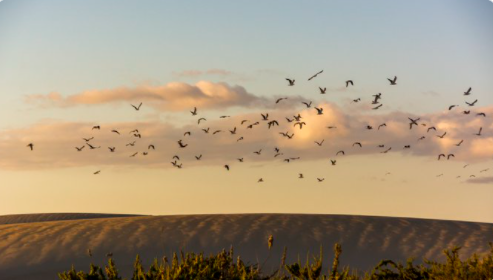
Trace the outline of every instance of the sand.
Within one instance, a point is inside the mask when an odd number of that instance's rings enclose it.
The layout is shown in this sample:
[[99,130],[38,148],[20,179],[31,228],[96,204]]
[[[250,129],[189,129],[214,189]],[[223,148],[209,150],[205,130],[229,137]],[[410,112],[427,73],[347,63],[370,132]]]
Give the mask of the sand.
[[[308,252],[318,254],[321,244],[324,249],[324,270],[328,269],[328,264],[332,262],[332,249],[335,242],[341,243],[343,251],[341,262],[362,269],[372,268],[381,259],[405,260],[412,255],[418,262],[425,258],[443,260],[442,250],[455,245],[462,246],[461,255],[468,256],[474,253],[485,253],[489,250],[488,242],[493,241],[493,224],[466,222],[384,217],[329,215],[275,214],[196,215],[176,216],[139,216],[119,217],[101,214],[59,214],[58,221],[56,215],[42,214],[29,217],[18,215],[17,222],[13,215],[0,218],[0,280],[25,279],[57,279],[57,273],[71,268],[72,263],[77,270],[87,270],[90,262],[102,265],[106,263],[106,254],[111,252],[124,277],[129,278],[135,255],[139,253],[145,264],[149,264],[156,257],[171,256],[171,252],[180,250],[210,253],[216,253],[233,245],[236,253],[250,263],[263,262],[268,253],[267,239],[270,234],[274,235],[274,243],[270,260],[265,267],[269,270],[278,265],[284,246],[288,247],[287,261],[292,262],[300,258],[305,260]],[[86,254],[88,247],[94,252],[92,259]]]

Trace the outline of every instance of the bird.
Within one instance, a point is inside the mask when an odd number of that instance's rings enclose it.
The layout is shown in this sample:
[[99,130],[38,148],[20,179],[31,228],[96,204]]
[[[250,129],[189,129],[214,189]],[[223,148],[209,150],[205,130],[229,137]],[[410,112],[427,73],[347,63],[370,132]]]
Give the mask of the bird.
[[479,100],[476,99],[475,101],[471,103],[467,102],[465,102],[466,104],[470,106],[474,106],[477,102]]
[[275,120],[268,122],[268,127],[270,130],[271,126],[277,125],[278,127],[279,125],[279,123]]
[[360,100],[361,102],[361,98],[359,98],[351,100],[355,103],[359,102]]
[[278,98],[275,103],[277,104],[281,101],[289,98]]
[[450,111],[451,110],[455,107],[459,105],[450,105],[448,110]]
[[338,160],[330,160],[332,165],[335,166],[337,161]]
[[248,122],[248,120],[242,120],[241,123],[242,126],[245,122]]
[[468,164],[467,164],[462,167],[465,168],[470,165]]
[[339,150],[336,154],[336,156],[340,154],[345,155],[345,152],[341,150],[340,152]]
[[442,157],[446,157],[446,155],[444,154],[439,154],[438,156],[438,160],[442,159],[440,158]]
[[315,107],[315,108],[317,111],[317,115],[322,115],[323,113],[323,108],[319,108]]
[[132,135],[137,138],[141,138],[141,134],[140,133],[136,133]]
[[229,130],[230,133],[232,134],[236,134],[236,132],[237,128],[235,126],[233,130]]
[[[296,121],[300,121],[302,117],[301,116],[299,113],[297,116],[293,116],[293,117]],[[311,105],[311,102],[310,103]]]
[[152,147],[153,150],[155,150],[155,146],[152,144],[151,143],[148,147],[149,151]]
[[423,136],[419,138],[418,141],[423,140],[427,137]]
[[116,130],[111,130],[111,132],[115,133],[119,135],[120,135],[120,132]]
[[205,133],[209,133],[210,128],[206,128],[208,129],[202,129]]
[[306,108],[310,108],[312,103],[312,101],[308,102],[310,103],[304,102],[301,103],[304,104],[308,107]]
[[237,142],[240,141],[244,139],[244,137],[239,137],[241,138],[237,139]]
[[368,130],[372,130],[374,128],[372,126],[368,125],[366,127]]
[[26,147],[29,147],[32,152],[33,150],[34,144],[33,143],[29,143]]
[[309,78],[308,81],[309,81],[316,77],[324,71],[322,70],[318,72]]
[[454,154],[451,154],[447,155],[447,160],[451,159],[450,158],[450,157],[454,157],[455,159],[455,155]]
[[126,146],[135,146],[136,141],[126,144]]
[[174,155],[172,159],[175,159],[180,160],[179,156],[178,155]]
[[482,112],[480,113],[475,114],[478,116],[480,116],[486,117],[486,114]]
[[334,126],[329,126],[326,128],[331,129],[335,129],[338,127]]
[[142,105],[142,101],[138,106],[136,106],[132,104],[130,105],[137,111],[139,111]]
[[301,130],[304,124],[305,125],[307,124],[305,122],[296,122],[294,125],[294,126],[299,125],[300,127]]
[[444,137],[447,133],[448,132],[443,132],[445,133],[441,135],[437,135],[437,137],[441,138],[442,140]]
[[354,147],[355,145],[359,145],[361,149],[362,145],[360,142],[355,142],[355,144],[354,142],[352,146]]
[[393,148],[389,147],[388,149],[380,153],[387,153]]
[[220,116],[220,118],[229,118],[231,116],[222,115],[224,116]]
[[429,127],[427,130],[428,133],[431,129],[432,130],[436,131],[436,128],[434,127]]
[[383,106],[383,104],[381,104],[377,106],[371,109],[376,110]]
[[109,152],[114,152],[116,148],[117,147],[109,147],[107,148],[111,151]]
[[200,118],[198,119],[198,123],[199,125],[202,120],[205,121],[207,120],[204,118]]
[[318,182],[323,182],[325,179],[326,178],[317,178]]
[[75,147],[75,150],[76,148],[78,152],[82,151],[85,147],[86,146],[81,146],[83,147]]
[[197,115],[197,109],[198,108],[194,107],[194,110],[190,111],[193,116]]
[[480,127],[479,132],[476,134],[474,135],[481,136],[482,131],[482,127]]
[[278,154],[280,151],[280,149],[276,147],[275,146],[274,151],[276,151]]
[[384,145],[378,145],[379,148],[384,148],[386,146]]
[[99,170],[93,173],[95,175],[100,174],[101,171]]
[[236,159],[240,162],[244,162],[244,158],[238,158]]
[[315,142],[318,146],[322,146],[322,145],[324,141],[324,138],[321,142],[315,141]]
[[147,156],[148,154],[148,152],[142,152],[142,155]]
[[134,130],[129,132],[129,134],[135,133],[139,133],[139,130],[137,129]]
[[89,138],[82,138],[84,141],[88,142],[92,140],[93,139],[95,138],[93,137]]
[[228,172],[230,169],[229,165],[224,165],[224,169],[225,167]]
[[486,172],[489,171],[489,168],[483,170],[481,170],[480,173]]
[[378,126],[378,130],[382,127],[386,127],[387,126],[386,123],[384,123]]
[[396,85],[397,76],[394,76],[394,79],[392,80],[388,78],[387,78],[390,83],[390,85]]
[[457,146],[460,146],[464,141],[465,140],[461,140],[458,144],[454,144]]
[[346,89],[349,85],[350,83],[353,87],[354,85],[354,84],[352,80],[348,80],[344,83],[346,83]]
[[87,145],[88,145],[90,149],[96,149],[101,148],[101,146],[97,147],[90,145],[92,144],[87,143]]
[[98,124],[97,126],[93,126],[92,129],[93,131],[95,129],[100,130],[100,126]]
[[214,135],[218,133],[222,132],[222,130],[217,130],[213,132],[213,136]]
[[297,178],[302,179],[304,178],[304,177],[302,173],[299,173],[299,177]]
[[138,153],[138,152],[136,152],[129,157],[134,157],[139,154]]
[[295,82],[295,81],[293,78],[292,80],[288,78],[285,79],[289,82],[289,86],[294,86]]
[[259,151],[255,151],[252,153],[258,154],[256,155],[260,155],[262,150],[261,148]]
[[264,182],[263,178],[260,178],[260,180],[259,178],[257,182],[260,183]]
[[196,160],[200,160],[202,158],[202,154],[198,155],[200,156],[195,156]]
[[326,87],[323,88],[319,87],[320,93],[321,94],[325,94],[327,89]]
[[405,144],[404,149],[409,149],[412,147],[410,145],[406,145]]
[[416,119],[408,118],[411,122],[410,124],[410,128],[411,130],[413,125],[419,126],[418,125],[417,121],[418,121],[421,119],[419,118]]
[[471,92],[472,88],[470,87],[465,93],[464,91],[464,95],[466,95],[466,96],[471,94]]
[[267,121],[268,119],[269,114],[267,112],[264,116],[264,114],[261,114],[262,118],[262,120]]
[[178,143],[180,147],[180,148],[184,148],[188,146],[188,144],[183,144],[181,139],[180,141],[179,139]]

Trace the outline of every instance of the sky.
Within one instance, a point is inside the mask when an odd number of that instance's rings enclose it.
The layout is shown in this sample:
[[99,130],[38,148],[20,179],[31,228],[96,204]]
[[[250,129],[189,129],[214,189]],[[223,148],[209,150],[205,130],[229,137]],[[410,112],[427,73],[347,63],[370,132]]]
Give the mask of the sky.
[[[493,222],[493,78],[493,3],[487,0],[377,1],[223,1],[120,1],[5,0],[0,2],[0,104],[0,214],[63,212],[127,213],[161,215],[217,213],[310,213],[391,216]],[[285,120],[298,114],[306,124],[302,129]],[[373,111],[372,95],[382,92],[381,107]],[[269,129],[261,114],[267,114],[280,124]],[[89,143],[101,149],[91,150],[82,138],[95,137]],[[419,118],[419,125],[409,129],[409,118]],[[183,168],[176,168],[171,163],[178,154]],[[455,154],[449,159],[436,160],[439,154]],[[391,85],[387,79],[398,76],[397,85]],[[177,140],[182,140],[188,147],[179,149]],[[288,86],[286,78],[295,79],[295,86]],[[296,135],[291,139],[281,136],[281,132]],[[354,86],[346,87],[345,80],[354,80]],[[139,112],[129,106],[142,103]],[[323,108],[323,115],[318,115],[314,107]],[[321,74],[309,81],[309,77],[322,70]],[[132,135],[137,128],[142,139]],[[198,113],[194,117],[190,112],[195,106]],[[328,88],[325,94],[320,93],[319,87]],[[463,96],[470,86],[472,95]],[[34,143],[34,151],[25,146]],[[112,154],[107,147],[117,147]],[[281,155],[275,157],[275,146]]]

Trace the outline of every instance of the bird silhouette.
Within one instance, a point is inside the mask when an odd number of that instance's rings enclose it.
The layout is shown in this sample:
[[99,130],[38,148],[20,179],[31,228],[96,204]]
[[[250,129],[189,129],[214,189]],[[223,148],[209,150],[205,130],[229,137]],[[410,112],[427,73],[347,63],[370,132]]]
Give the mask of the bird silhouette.
[[120,135],[120,132],[116,130],[111,130],[111,132],[115,133],[119,135]]
[[135,146],[136,141],[126,144],[126,146]]
[[241,123],[242,126],[245,122],[248,122],[248,120],[242,120]]
[[454,154],[451,154],[447,155],[447,160],[451,159],[450,158],[450,157],[454,157],[455,159],[455,155]]
[[218,133],[222,132],[222,130],[217,130],[213,132],[213,136],[214,135]]
[[337,160],[330,160],[332,165],[335,166],[337,162]]
[[281,101],[289,98],[278,98],[275,103],[277,104]]
[[148,150],[152,149],[155,150],[155,146],[152,144],[151,144],[148,146]]
[[470,106],[474,106],[477,102],[479,100],[476,99],[475,101],[471,103],[467,102],[465,102],[466,104]]
[[236,134],[236,132],[237,128],[235,126],[233,130],[229,130],[229,131],[232,135],[235,134]]
[[173,158],[174,159],[180,160],[180,157],[178,155],[174,155]]
[[257,182],[260,183],[264,182],[263,178],[260,178],[260,180],[259,178]]
[[262,150],[261,148],[259,151],[255,151],[252,153],[258,154],[256,155],[260,155]]
[[351,100],[355,103],[359,103],[357,102],[361,101],[361,98],[358,98],[356,99]]
[[324,141],[324,138],[322,141],[318,142],[319,141],[314,141],[318,146],[322,146],[322,145]]
[[138,152],[136,152],[129,157],[136,157],[138,154]]
[[397,76],[395,76],[393,80],[392,80],[388,78],[387,79],[390,83],[390,85],[396,85]]
[[147,156],[148,154],[148,152],[142,152],[142,155]]
[[31,151],[33,151],[34,145],[33,143],[30,143],[25,147],[29,147]]
[[115,152],[116,147],[108,147],[108,148],[110,151],[111,152]]
[[341,150],[340,152],[339,150],[336,154],[336,156],[340,154],[345,155],[345,152]]
[[245,139],[243,138],[245,137],[241,137],[237,139],[237,142]]
[[197,115],[197,109],[198,108],[194,107],[194,110],[190,111],[193,116]]
[[372,108],[374,110],[376,110],[383,106],[383,104],[381,104],[377,106]]
[[238,158],[236,159],[240,162],[244,162],[244,158]]
[[315,108],[317,111],[317,115],[322,115],[323,113],[323,108],[319,108],[315,107]]
[[360,142],[355,142],[355,144],[354,142],[352,146],[354,147],[355,145],[359,145],[361,149],[362,145]]
[[409,149],[412,147],[410,145],[406,145],[405,144],[404,149]]
[[183,144],[181,139],[180,141],[179,139],[178,143],[180,148],[184,148],[188,146],[188,144]]
[[261,114],[262,118],[263,121],[267,121],[268,119],[269,114],[267,112],[264,116],[264,114]]
[[320,93],[321,94],[325,94],[327,89],[326,87],[323,88],[319,87]]
[[98,124],[97,126],[94,126],[93,125],[92,130],[97,129],[95,130],[100,130],[100,126]]
[[378,130],[382,127],[386,127],[387,126],[386,123],[384,123],[378,126]]
[[434,127],[429,127],[427,130],[428,133],[431,129],[432,130],[436,131],[436,128]]
[[408,118],[411,122],[410,124],[410,128],[411,130],[413,125],[419,126],[417,122],[418,121],[421,119],[419,118],[416,119]]
[[450,105],[449,107],[449,111],[453,109],[453,108],[459,106],[457,105]]
[[205,121],[207,120],[204,118],[200,118],[198,119],[198,123],[199,125],[202,120]]
[[482,127],[480,127],[479,132],[476,134],[474,135],[481,136],[482,131]]
[[230,169],[229,165],[224,165],[224,169],[225,167],[228,172]]
[[439,154],[438,156],[438,160],[442,159],[440,158],[443,157],[445,158],[447,156],[444,154]]
[[85,147],[86,146],[81,146],[83,147],[75,147],[75,150],[76,148],[78,152],[82,151]]
[[82,138],[84,141],[88,142],[92,140],[93,139],[95,138],[93,137],[89,138]]
[[274,125],[279,126],[279,123],[275,120],[268,122],[268,127],[270,130],[271,126],[276,126]]
[[472,88],[470,87],[465,93],[464,91],[464,95],[466,95],[466,96],[471,94],[471,92]]
[[96,147],[91,145],[92,144],[86,143],[86,145],[88,145],[90,149],[97,149],[102,147],[100,146]]
[[443,139],[444,137],[447,133],[448,132],[445,132],[441,135],[437,135],[437,137]]
[[196,160],[200,160],[202,158],[202,154],[198,155],[200,156],[195,156]]
[[309,78],[308,81],[309,81],[316,77],[324,71],[322,70],[320,71]]
[[293,78],[292,80],[288,78],[285,79],[289,82],[289,86],[294,86],[295,82],[295,81]]
[[209,133],[210,128],[206,128],[208,129],[202,129],[205,133]]
[[326,178],[317,178],[318,182],[323,182],[325,179]]
[[137,106],[136,106],[132,104],[130,105],[137,111],[139,111],[142,105],[142,103],[141,103]]
[[374,128],[372,126],[368,125],[366,127],[368,130],[372,130]]
[[475,114],[478,116],[480,116],[486,117],[486,114],[482,112],[480,113]]
[[304,177],[302,173],[299,173],[299,177],[297,178],[302,179],[304,178]]
[[307,106],[307,108],[310,108],[312,103],[312,101],[308,102],[310,103],[305,102],[301,102]]
[[294,126],[299,125],[300,129],[302,129],[303,125],[307,125],[306,124],[305,122],[296,122],[294,125]]
[[461,140],[458,144],[455,145],[457,146],[461,146],[461,145],[464,141],[465,140]]
[[354,84],[352,80],[348,80],[344,83],[346,83],[346,89],[349,85],[350,83],[353,87],[354,85]]
[[95,175],[100,174],[101,171],[99,170],[93,173]]
[[222,115],[224,116],[220,116],[220,118],[229,118],[231,116]]
[[380,152],[383,153],[387,153],[393,148],[391,147],[390,146],[387,150]]

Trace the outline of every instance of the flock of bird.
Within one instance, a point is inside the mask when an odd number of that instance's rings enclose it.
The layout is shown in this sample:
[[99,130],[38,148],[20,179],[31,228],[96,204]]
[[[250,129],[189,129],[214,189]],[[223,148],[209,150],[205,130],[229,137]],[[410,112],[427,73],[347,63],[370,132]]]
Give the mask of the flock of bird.
[[[271,119],[268,113],[261,113],[259,119],[254,121],[243,119],[237,126],[245,127],[245,131],[252,129],[263,124],[269,129],[279,126],[280,120]],[[292,124],[293,130],[297,129],[302,130],[307,124],[302,115],[299,113],[295,115],[285,117],[286,122]],[[437,128],[421,122],[421,118],[413,118],[409,117],[409,129],[417,128],[421,126],[426,127],[426,133],[432,131],[436,132]],[[82,152],[85,148],[93,150],[103,148],[92,144],[93,137],[88,138],[82,138],[83,141],[80,146],[75,146],[76,152]],[[230,133],[230,135],[237,135],[240,131],[237,127],[224,131],[201,127],[199,131],[206,134]],[[273,147],[274,158],[280,157],[285,162],[289,163],[301,159],[299,156],[283,157],[284,154],[279,147]],[[126,145],[126,147],[132,147],[143,137],[137,128],[127,133],[132,138]],[[183,139],[176,140],[178,150],[185,149],[190,146],[185,139],[192,136],[192,131],[184,131],[183,135]],[[383,98],[381,93],[373,94],[371,100],[372,110],[377,110],[383,106],[381,102]],[[128,157],[135,157],[140,154],[144,157],[157,148],[154,144],[150,143],[147,146],[147,150],[139,152],[134,152]],[[300,102],[307,108],[313,108],[319,116],[324,114],[324,109],[320,106],[315,106],[311,102]],[[198,117],[197,124],[199,126],[207,121],[207,119],[199,116],[199,109],[195,106],[190,112],[193,117]],[[178,152],[171,159],[172,166],[180,169],[184,167]],[[437,160],[449,160],[456,157],[453,153],[448,154],[442,153],[437,156]],[[295,136],[295,132],[281,131],[279,135],[289,140]],[[384,143],[376,147],[383,150],[379,152],[385,154],[392,150],[392,147],[386,147]],[[387,79],[391,86],[397,86],[397,76]],[[296,85],[296,79],[286,78],[287,85],[292,87]],[[477,99],[472,102],[464,101],[468,108],[475,106],[478,101]],[[227,172],[232,170],[230,162],[222,165]],[[348,80],[344,82],[346,87],[354,86],[354,80]],[[359,148],[363,147],[361,142],[357,141],[352,144],[352,147]],[[139,111],[143,103],[137,105],[130,104],[135,111]],[[335,155],[336,157],[346,155],[345,150],[339,150]],[[323,70],[308,78],[308,82],[323,73]],[[323,95],[327,93],[327,88],[319,87],[319,93]],[[435,136],[442,140],[447,134],[446,130],[442,133]],[[263,149],[250,152],[258,156],[262,155]],[[378,130],[386,128],[387,124],[382,122],[376,129]],[[110,145],[107,150],[112,153],[116,152],[116,147]],[[278,104],[289,97],[284,97],[276,99],[275,104]],[[317,146],[322,146],[325,140],[313,141]],[[464,96],[470,96],[472,93],[472,88],[464,92]],[[475,116],[482,117],[486,117],[485,112],[477,112]],[[482,136],[483,127],[479,127],[476,136]],[[200,161],[204,155],[200,154],[194,156],[196,161]],[[337,159],[330,159],[330,164],[334,167],[337,163]],[[246,160],[243,156],[234,160],[242,163]],[[235,142],[239,142],[245,139],[244,136],[238,136]],[[110,131],[116,135],[121,135],[120,131],[114,129]],[[449,112],[460,105],[449,105]],[[471,109],[462,111],[463,114],[467,115],[471,114]],[[100,125],[92,126],[92,130],[101,130]],[[35,145],[30,142],[27,146],[33,151]],[[454,145],[459,147],[464,143],[464,139]],[[317,177],[317,182],[322,182],[326,179],[322,177]],[[361,98],[356,98],[351,101],[357,103],[361,101]],[[367,125],[365,129],[370,130],[374,129],[372,125]],[[230,118],[230,116],[225,115],[218,117],[222,119]],[[402,149],[411,149],[411,145],[405,145]],[[299,173],[298,178],[305,179],[303,173]],[[338,127],[328,125],[327,129],[335,129]],[[256,181],[260,183],[264,182],[264,178],[260,178]],[[424,140],[427,136],[421,136],[418,141]],[[100,174],[102,170],[97,170],[93,174]],[[489,169],[483,169],[480,173],[489,171]],[[443,176],[443,174],[439,174],[437,177]],[[471,179],[476,175],[470,175]]]

